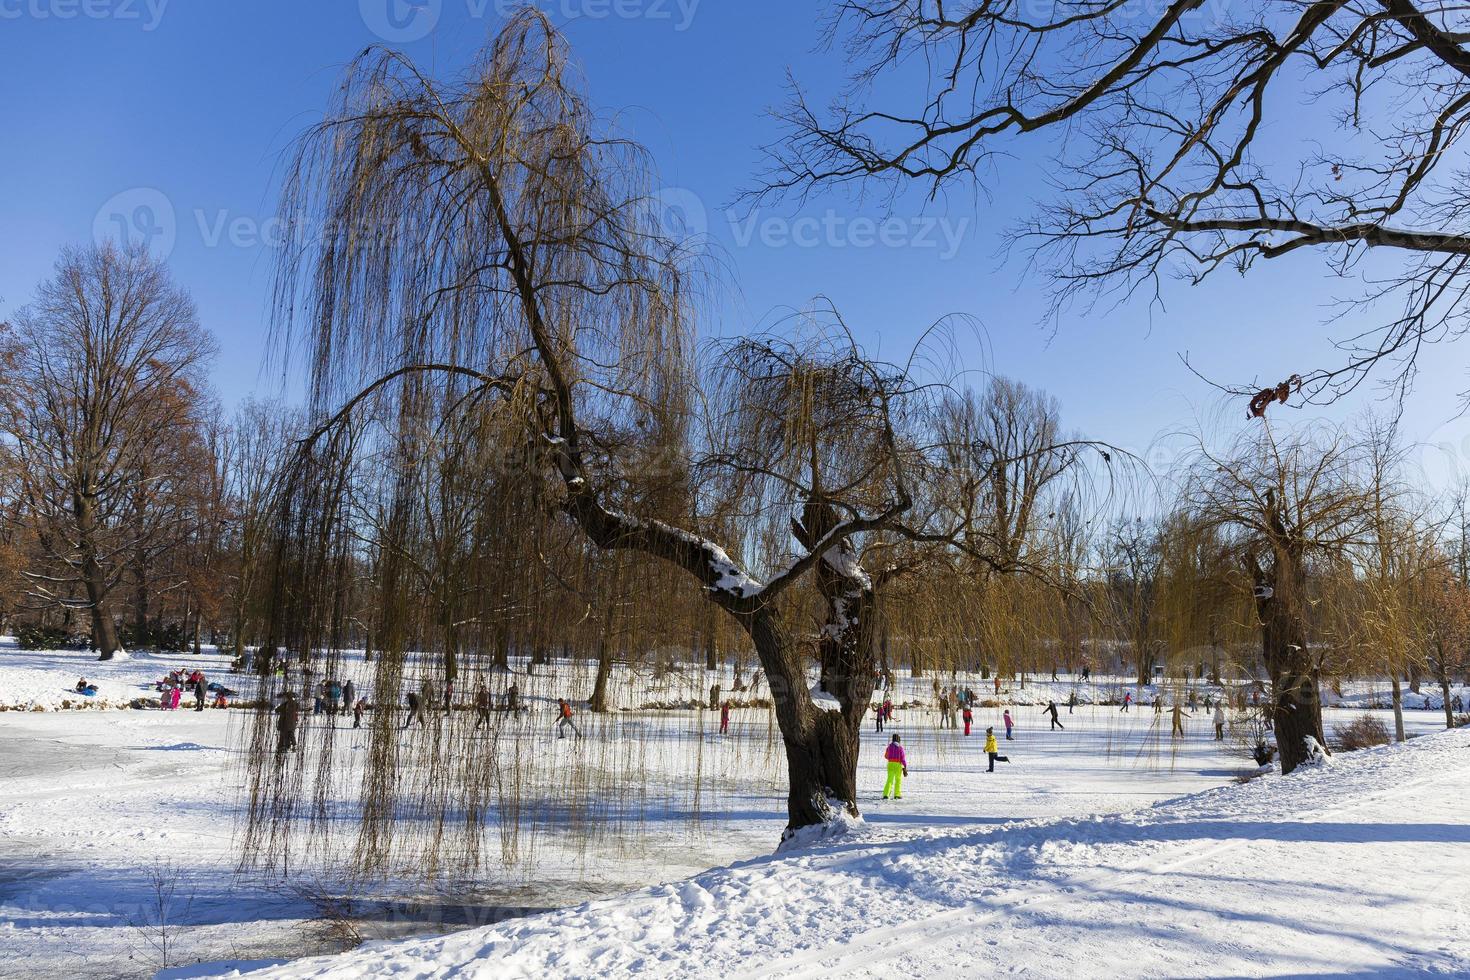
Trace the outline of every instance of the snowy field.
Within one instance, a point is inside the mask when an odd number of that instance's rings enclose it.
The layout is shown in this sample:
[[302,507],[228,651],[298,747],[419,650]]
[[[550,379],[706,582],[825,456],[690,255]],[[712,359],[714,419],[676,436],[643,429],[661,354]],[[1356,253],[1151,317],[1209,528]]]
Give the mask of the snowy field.
[[1470,773],[1470,731],[1461,730],[1341,757],[1334,764],[1288,777],[1269,776],[1119,815],[1038,820],[993,827],[873,818],[837,838],[783,857],[765,858],[559,913],[426,941],[370,946],[346,956],[299,962],[250,975],[285,980],[355,980],[362,977],[429,978],[668,976],[777,977],[1095,976],[1470,975],[1470,826],[1464,815],[1464,789]]
[[[980,709],[975,737],[937,729],[935,712],[918,706],[898,712],[912,770],[902,803],[880,802],[882,740],[868,729],[862,759],[865,821],[845,838],[777,861],[769,857],[784,822],[784,788],[767,709],[736,709],[732,736],[720,739],[712,712],[637,710],[636,705],[698,699],[723,678],[693,667],[654,679],[619,677],[619,703],[635,708],[589,724],[588,739],[557,741],[550,733],[552,692],[590,689],[584,665],[553,665],[518,679],[534,704],[527,736],[558,770],[600,766],[637,740],[640,779],[666,782],[642,798],[638,818],[607,829],[592,843],[546,835],[518,867],[425,891],[393,886],[351,897],[352,930],[370,942],[486,925],[442,942],[447,969],[488,948],[484,976],[606,976],[648,968],[665,975],[754,972],[778,951],[806,950],[814,958],[770,968],[797,976],[827,972],[841,936],[861,965],[869,938],[904,935],[885,945],[910,958],[931,942],[902,924],[937,919],[971,943],[952,961],[912,960],[922,974],[971,972],[967,964],[1045,972],[1013,933],[1040,926],[1028,910],[1040,899],[1074,917],[1072,938],[1052,919],[1035,942],[1057,943],[1061,975],[1089,973],[1081,937],[1093,936],[1122,973],[1275,973],[1263,957],[1213,969],[1208,957],[1232,955],[1224,933],[1255,935],[1254,920],[1281,917],[1258,909],[1243,880],[1254,875],[1261,896],[1321,904],[1327,894],[1321,867],[1369,867],[1380,852],[1427,881],[1451,866],[1435,850],[1445,833],[1457,843],[1465,773],[1447,783],[1453,812],[1405,798],[1442,836],[1410,826],[1400,841],[1387,830],[1370,856],[1304,843],[1305,830],[1239,830],[1247,804],[1280,783],[1283,799],[1319,776],[1232,785],[1248,765],[1212,739],[1203,710],[1187,720],[1187,738],[1169,738],[1167,713],[1084,704],[1067,714],[1068,680],[1004,692],[1019,726],[1009,765],[986,774],[979,733],[1000,721],[1001,707]],[[236,875],[239,802],[238,711],[42,710],[81,700],[67,690],[82,674],[100,687],[89,707],[152,696],[149,682],[173,667],[197,664],[228,685],[223,658],[173,655],[99,664],[83,653],[27,653],[0,649],[0,705],[0,746],[0,977],[149,976],[212,976],[247,962],[276,961],[343,948],[335,870],[327,860],[289,882]],[[1205,851],[1204,840],[1242,845],[1169,878],[1176,911],[1132,878],[1106,883],[1082,870],[1163,867]],[[323,976],[437,975],[416,952],[386,952],[372,943],[337,966],[310,966]],[[1340,757],[1329,778],[1346,780],[1364,758],[1417,759],[1421,748],[1440,761],[1465,754],[1457,733],[1395,750]],[[739,862],[754,862],[604,904],[529,919],[526,914],[599,900]],[[1183,928],[1214,938],[1195,962],[1169,959]],[[1285,883],[1286,860],[1298,845],[1318,870],[1310,886]],[[1406,713],[1412,735],[1439,731],[1444,717],[1433,710]],[[852,912],[853,922],[828,935],[821,895]],[[1035,701],[1055,696],[1067,731],[1050,733]],[[1335,949],[1362,958],[1357,939],[1367,920],[1356,914]],[[904,678],[894,700],[930,699],[930,681]],[[1123,683],[1106,679],[1079,691],[1102,700]],[[1302,954],[1289,965],[1296,972],[1333,972]],[[1153,803],[1224,787],[1223,791],[1157,809]],[[1443,965],[1446,956],[1426,947],[1421,965]],[[1358,713],[1329,709],[1328,729]],[[694,806],[684,786],[696,773],[701,783]],[[1281,826],[1306,821],[1293,810],[1278,815]],[[1347,819],[1312,817],[1335,833]],[[1355,702],[1375,696],[1366,686],[1349,694]],[[717,914],[708,895],[731,897]]]

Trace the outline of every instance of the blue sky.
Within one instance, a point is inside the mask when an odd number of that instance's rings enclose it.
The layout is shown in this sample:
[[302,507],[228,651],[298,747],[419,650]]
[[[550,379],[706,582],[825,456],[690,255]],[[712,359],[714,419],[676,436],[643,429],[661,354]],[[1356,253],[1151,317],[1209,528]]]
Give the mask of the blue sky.
[[[1183,350],[1207,373],[1231,381],[1276,379],[1329,358],[1322,321],[1331,298],[1344,293],[1314,255],[1261,266],[1247,279],[1222,277],[1204,287],[1170,289],[1166,310],[1132,306],[1043,326],[1041,285],[998,256],[1002,232],[1046,196],[1047,141],[1022,144],[992,171],[988,193],[954,192],[936,204],[905,196],[886,209],[842,195],[733,215],[723,209],[761,167],[761,146],[779,135],[766,110],[782,101],[788,69],[818,93],[837,85],[841,64],[821,43],[820,19],[828,4],[807,0],[541,0],[539,5],[564,26],[596,103],[654,154],[673,210],[707,228],[724,286],[705,326],[709,333],[732,333],[767,325],[821,297],[833,302],[870,349],[899,358],[923,329],[947,314],[972,316],[981,333],[959,335],[966,364],[1007,374],[1057,394],[1068,425],[1132,449],[1145,450],[1156,434],[1205,416],[1227,427],[1246,424],[1239,406],[1226,406],[1178,361]],[[204,323],[220,340],[215,386],[226,405],[279,383],[261,371],[271,259],[269,239],[281,154],[300,129],[319,117],[344,64],[368,44],[388,40],[440,75],[462,66],[500,22],[506,0],[421,0],[423,11],[390,0],[0,0],[0,144],[5,148],[0,197],[0,318],[26,301],[62,246],[125,228],[168,250],[175,277],[195,294]],[[1455,418],[1455,393],[1469,386],[1464,345],[1429,357],[1404,424],[1410,436],[1464,447],[1470,426]],[[1329,410],[1341,418],[1372,406],[1371,391]]]

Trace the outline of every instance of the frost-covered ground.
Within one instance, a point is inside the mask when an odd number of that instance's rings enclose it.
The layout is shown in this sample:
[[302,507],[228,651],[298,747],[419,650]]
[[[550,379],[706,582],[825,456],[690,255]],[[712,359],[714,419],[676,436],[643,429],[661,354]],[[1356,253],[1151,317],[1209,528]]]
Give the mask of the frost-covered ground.
[[[330,892],[333,868],[310,866],[293,884],[235,877],[240,761],[236,748],[242,716],[234,711],[9,710],[0,718],[0,976],[150,976],[160,964],[278,959],[334,949],[340,938],[321,921],[321,894]],[[909,748],[912,774],[902,804],[880,802],[881,740],[869,732],[862,759],[866,824],[836,849],[794,858],[834,868],[844,847],[863,861],[911,848],[913,895],[875,878],[875,915],[936,914],[944,902],[978,902],[987,888],[1014,898],[1030,879],[1054,874],[1045,863],[989,851],[1018,831],[996,829],[1010,820],[1063,819],[1092,827],[1094,815],[1123,812],[1230,783],[1244,764],[1212,740],[1203,711],[1188,720],[1188,738],[1168,738],[1168,714],[1084,705],[1067,715],[1068,679],[1005,692],[1020,727],[1009,767],[985,774],[978,732],[1000,720],[1001,707],[980,709],[973,738],[937,731],[932,710],[900,709],[897,726]],[[718,865],[756,860],[730,880],[756,881],[788,865],[766,862],[783,825],[784,789],[766,709],[736,710],[733,736],[718,738],[714,712],[624,711],[583,743],[550,736],[550,697],[591,689],[587,666],[560,664],[517,677],[535,705],[530,727],[547,726],[537,750],[559,765],[590,764],[622,754],[622,743],[598,744],[599,740],[636,739],[640,769],[676,785],[696,770],[703,781],[697,808],[670,794],[591,849],[550,836],[523,867],[472,883],[448,882],[434,891],[394,889],[354,897],[355,927],[370,938],[445,931],[612,896],[657,882],[674,882]],[[100,686],[96,705],[153,696],[148,683],[172,668],[200,664],[214,678],[236,687],[221,657],[172,655],[98,664],[85,653],[26,653],[4,648],[0,653],[0,705],[30,709],[80,701],[68,689],[81,674]],[[653,679],[621,672],[615,687],[622,705],[691,700],[732,679],[691,667]],[[658,896],[629,899],[623,921],[651,964],[681,970],[656,940],[659,926],[638,933],[637,910]],[[956,879],[930,878],[923,862],[970,839],[975,865]],[[538,962],[535,943],[509,967],[550,975],[603,971],[602,960]],[[749,930],[780,937],[803,920],[819,926],[823,912],[772,899],[776,908],[796,908],[792,924],[749,912]],[[1033,701],[1056,696],[1068,731],[1051,734]],[[1274,856],[1250,850],[1239,855],[1244,873],[1275,874]],[[1410,733],[1433,733],[1444,723],[1437,711],[1409,711]],[[932,697],[929,680],[901,678],[895,701]],[[1438,856],[1419,850],[1400,867],[1439,870]],[[1102,679],[1079,696],[1104,700],[1124,682]],[[1174,929],[1157,906],[1123,912]],[[705,910],[696,919],[695,938],[724,928]],[[696,886],[675,885],[667,896],[701,905]],[[720,947],[695,944],[717,963],[734,971]],[[202,965],[169,975],[215,975],[224,968]],[[353,665],[360,687],[371,685],[366,666]],[[1329,711],[1329,728],[1357,713]],[[832,881],[838,902],[854,882]],[[1373,685],[1358,685],[1348,696],[1361,701]],[[548,919],[524,920],[537,936]],[[978,694],[993,696],[993,687],[971,680]],[[1151,932],[1131,940],[1148,948]],[[987,926],[998,939],[1008,924]]]

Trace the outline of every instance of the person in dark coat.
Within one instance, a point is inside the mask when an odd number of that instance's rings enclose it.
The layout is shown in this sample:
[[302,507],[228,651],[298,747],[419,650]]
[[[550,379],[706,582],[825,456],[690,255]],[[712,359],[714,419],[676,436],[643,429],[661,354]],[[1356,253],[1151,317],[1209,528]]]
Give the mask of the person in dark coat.
[[288,691],[284,696],[282,702],[277,708],[277,730],[278,736],[277,755],[283,755],[297,747],[297,730],[299,723],[299,706],[293,694]]
[[196,673],[193,688],[196,701],[195,711],[203,712],[207,696],[207,683],[205,677],[202,673]]
[[1050,715],[1051,730],[1061,729],[1065,731],[1065,726],[1059,720],[1058,713],[1058,709],[1054,701],[1049,701],[1048,706],[1043,710],[1043,714]]
[[408,713],[402,726],[403,730],[409,727],[416,718],[422,728],[426,725],[421,710],[421,701],[418,693],[410,691],[405,695]]

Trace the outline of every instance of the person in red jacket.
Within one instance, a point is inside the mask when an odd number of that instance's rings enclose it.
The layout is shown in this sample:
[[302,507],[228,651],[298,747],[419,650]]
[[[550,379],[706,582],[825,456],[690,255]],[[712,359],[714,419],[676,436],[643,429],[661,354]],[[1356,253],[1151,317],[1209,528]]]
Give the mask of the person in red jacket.
[[964,735],[968,737],[971,733],[971,727],[973,720],[973,713],[968,701],[962,711],[962,716],[964,727]]
[[720,735],[728,734],[729,728],[731,706],[729,701],[727,700],[722,703],[720,711]]
[[885,751],[885,758],[887,762],[887,778],[885,784],[883,798],[888,800],[891,794],[894,799],[902,799],[902,779],[907,775],[906,762],[906,757],[899,734],[894,734]]

